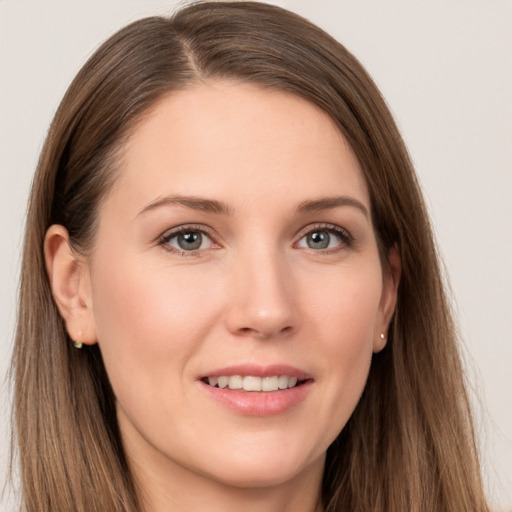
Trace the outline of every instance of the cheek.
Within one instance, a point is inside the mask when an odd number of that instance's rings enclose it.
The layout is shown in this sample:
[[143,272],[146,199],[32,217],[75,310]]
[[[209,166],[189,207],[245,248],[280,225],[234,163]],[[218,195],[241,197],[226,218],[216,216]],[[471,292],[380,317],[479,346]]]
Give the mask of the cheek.
[[[170,335],[175,339],[181,339],[185,333],[193,335],[194,330],[202,327],[208,313],[203,307],[210,302],[207,295],[211,287],[199,286],[203,281],[200,276],[190,276],[185,273],[146,261],[143,257],[116,259],[114,264],[103,264],[95,270],[93,277],[93,308],[100,342],[118,338],[118,331],[131,338],[135,338],[147,331],[149,336],[144,336],[138,341],[151,344],[168,344]],[[196,314],[199,308],[203,314],[200,318]]]
[[370,267],[362,270],[350,269],[330,280],[323,293],[317,292],[310,295],[311,300],[309,308],[311,336],[315,341],[318,350],[323,353],[322,385],[325,393],[325,399],[321,407],[323,416],[332,419],[329,438],[334,439],[349,419],[359,400],[364,388],[368,375],[372,356],[376,322],[379,314],[379,306],[382,288],[382,280],[379,268]]
[[378,265],[343,266],[335,272],[331,272],[325,279],[319,279],[319,276],[312,276],[305,284],[303,296],[307,298],[307,303],[303,306],[305,311],[310,317],[317,331],[325,333],[327,338],[332,341],[332,350],[343,350],[342,346],[350,352],[357,351],[364,345],[372,341],[377,320],[379,316],[379,307],[382,291],[382,276]]
[[139,257],[111,259],[116,263],[98,265],[93,275],[93,307],[98,341],[111,383],[115,391],[127,396],[136,389],[150,391],[163,386],[168,387],[179,381],[187,360],[193,356],[201,340],[205,337],[217,315],[212,297],[215,291],[210,288],[196,285],[202,280],[191,280],[184,272],[171,272],[163,266],[155,266]]

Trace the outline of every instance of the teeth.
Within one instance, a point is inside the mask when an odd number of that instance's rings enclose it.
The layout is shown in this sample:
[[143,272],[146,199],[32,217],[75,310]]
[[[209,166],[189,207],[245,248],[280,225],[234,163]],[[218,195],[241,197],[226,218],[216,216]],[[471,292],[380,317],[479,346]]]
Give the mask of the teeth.
[[288,388],[288,377],[286,376],[279,376],[278,379],[278,388],[282,390]]
[[236,375],[234,376],[229,377],[229,381],[228,386],[231,389],[241,389],[243,386],[243,380],[241,376]]
[[285,375],[279,376],[260,377],[254,376],[246,376],[235,375],[231,376],[208,377],[209,386],[218,387],[222,389],[227,388],[234,390],[255,391],[260,391],[269,392],[288,389],[296,386],[298,381],[297,377],[290,377]]
[[246,375],[243,379],[243,389],[246,391],[260,391],[262,390],[261,383],[261,377],[247,376]]
[[222,377],[218,377],[218,384],[219,388],[226,388],[228,385],[229,377],[225,376],[220,376]]
[[279,377],[275,376],[276,377],[266,377],[262,378],[261,387],[263,392],[264,391],[276,391],[279,389],[278,384]]

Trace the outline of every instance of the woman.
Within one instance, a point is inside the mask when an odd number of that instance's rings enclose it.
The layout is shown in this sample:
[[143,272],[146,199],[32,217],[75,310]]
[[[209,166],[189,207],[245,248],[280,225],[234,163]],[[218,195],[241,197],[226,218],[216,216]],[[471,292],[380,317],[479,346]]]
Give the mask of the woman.
[[101,46],[78,74],[60,105],[42,152],[32,192],[24,252],[18,328],[14,359],[16,423],[25,510],[32,511],[288,510],[303,511],[448,511],[487,510],[481,487],[471,423],[454,333],[427,215],[412,167],[395,125],[377,89],[355,58],[324,32],[285,10],[263,4],[214,2],[186,7],[170,19],[148,18],[126,27]]

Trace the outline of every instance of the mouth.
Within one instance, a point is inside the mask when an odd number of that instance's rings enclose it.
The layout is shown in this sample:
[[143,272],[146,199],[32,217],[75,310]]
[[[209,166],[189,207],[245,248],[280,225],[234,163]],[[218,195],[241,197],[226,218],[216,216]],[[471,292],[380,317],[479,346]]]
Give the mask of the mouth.
[[298,368],[284,364],[259,365],[249,364],[242,364],[212,370],[200,376],[197,381],[201,383],[201,387],[211,399],[239,415],[260,417],[281,414],[298,406],[311,393],[315,379],[309,374]]
[[212,387],[216,388],[250,392],[276,392],[298,387],[305,383],[310,379],[300,379],[295,376],[281,375],[267,376],[263,377],[251,375],[222,375],[205,377],[201,379],[204,383]]

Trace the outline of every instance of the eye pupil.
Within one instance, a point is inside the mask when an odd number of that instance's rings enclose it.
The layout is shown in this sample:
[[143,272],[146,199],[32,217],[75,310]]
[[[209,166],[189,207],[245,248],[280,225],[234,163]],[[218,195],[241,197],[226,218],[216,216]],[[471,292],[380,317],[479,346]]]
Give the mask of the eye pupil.
[[324,231],[316,231],[307,235],[307,239],[308,247],[316,249],[324,249],[328,247],[330,240],[330,236],[328,232]]
[[202,236],[200,232],[183,232],[178,235],[177,240],[179,247],[184,250],[195,250],[200,248],[202,243]]

